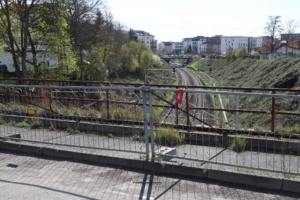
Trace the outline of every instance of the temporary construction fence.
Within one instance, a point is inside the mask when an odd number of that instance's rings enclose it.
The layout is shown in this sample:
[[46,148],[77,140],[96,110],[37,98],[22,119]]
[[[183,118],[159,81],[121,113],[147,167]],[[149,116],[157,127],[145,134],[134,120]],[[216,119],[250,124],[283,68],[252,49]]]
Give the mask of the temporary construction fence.
[[79,148],[134,153],[145,159],[162,159],[167,160],[176,159],[196,161],[201,165],[206,163],[255,169],[299,174],[300,166],[299,156],[300,152],[299,132],[300,112],[300,97],[296,91],[290,90],[288,94],[280,94],[274,90],[269,93],[242,91],[219,91],[215,88],[194,88],[190,85],[180,89],[163,87],[133,85],[129,86],[68,86],[0,84],[0,136],[2,140],[45,144]]

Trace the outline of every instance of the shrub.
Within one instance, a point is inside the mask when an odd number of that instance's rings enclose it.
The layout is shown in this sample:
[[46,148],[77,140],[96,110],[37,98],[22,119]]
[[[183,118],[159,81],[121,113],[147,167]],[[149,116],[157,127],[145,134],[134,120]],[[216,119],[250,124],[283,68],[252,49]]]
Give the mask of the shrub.
[[241,137],[236,135],[232,141],[230,147],[230,149],[236,151],[236,152],[240,152],[245,150],[245,147],[247,143],[247,140],[245,138],[241,138]]
[[30,127],[31,125],[24,120],[24,121],[17,123],[17,125],[15,126],[22,128]]
[[43,122],[39,120],[35,120],[37,121],[33,121],[32,125],[31,123],[31,128],[34,129],[38,129],[43,127]]

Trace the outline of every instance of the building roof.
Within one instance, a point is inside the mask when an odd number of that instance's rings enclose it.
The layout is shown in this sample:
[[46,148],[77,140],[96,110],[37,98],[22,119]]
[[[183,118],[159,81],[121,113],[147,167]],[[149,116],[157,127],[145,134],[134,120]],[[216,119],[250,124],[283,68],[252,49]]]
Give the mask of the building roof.
[[173,42],[164,42],[162,43],[166,46],[169,46],[173,44]]
[[136,36],[150,36],[154,37],[154,36],[147,32],[140,30],[133,30]]

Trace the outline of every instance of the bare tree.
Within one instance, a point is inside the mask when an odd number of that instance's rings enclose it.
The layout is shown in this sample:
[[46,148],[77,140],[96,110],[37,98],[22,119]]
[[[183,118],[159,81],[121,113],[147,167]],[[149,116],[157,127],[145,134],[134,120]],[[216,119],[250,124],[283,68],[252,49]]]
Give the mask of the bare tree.
[[281,35],[281,40],[285,40],[286,44],[286,53],[287,55],[288,45],[289,47],[289,42],[294,40],[294,34],[296,31],[300,26],[299,22],[294,20],[295,19],[291,19],[291,20],[286,21],[284,26],[283,29],[284,34]]
[[268,43],[264,45],[266,46],[270,46],[271,48],[271,52],[272,54],[275,48],[276,43],[277,44],[279,40],[277,40],[278,36],[281,32],[282,31],[281,20],[281,16],[269,16],[268,20],[265,27],[266,34],[270,37],[270,40],[267,40],[264,42]]

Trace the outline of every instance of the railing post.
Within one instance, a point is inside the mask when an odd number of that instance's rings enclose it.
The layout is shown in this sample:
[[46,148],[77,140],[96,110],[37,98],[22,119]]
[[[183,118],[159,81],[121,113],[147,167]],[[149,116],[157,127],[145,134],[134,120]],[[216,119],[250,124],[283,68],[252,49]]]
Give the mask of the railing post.
[[178,125],[178,104],[176,102],[176,125]]
[[[51,89],[50,88],[48,89],[49,95],[49,107],[52,112],[52,102]],[[48,80],[48,86],[50,86],[50,82]]]
[[151,152],[152,158],[151,156],[151,161],[154,161],[155,156],[154,141],[153,123],[153,112],[152,108],[153,110],[152,105],[152,95],[150,91],[148,95],[149,101],[149,114],[150,128],[151,144]]
[[239,108],[239,95],[236,95],[236,110],[235,123],[236,129],[238,129],[239,123],[239,110],[238,112]]
[[[187,117],[187,126],[191,125],[190,124],[189,115],[189,101],[188,92],[186,92],[186,109],[187,113],[186,111]],[[185,88],[188,89],[188,87]]]
[[[272,106],[271,110],[272,108],[271,113],[271,131],[274,132],[275,128],[275,113],[276,115],[275,110],[275,97],[272,97]],[[272,94],[276,94],[276,91],[274,90],[273,89]]]
[[[47,100],[46,89],[43,88],[42,90],[44,98],[45,109],[46,108],[48,108],[48,104]],[[46,86],[45,80],[44,82],[43,80],[43,85]]]
[[147,99],[145,87],[142,88],[143,96],[143,103],[144,119],[144,131],[145,135],[146,151],[146,159],[148,162],[149,158],[149,145],[148,132],[148,128],[147,111]]
[[[109,89],[107,89],[106,92],[106,103],[107,115],[107,119],[111,118],[110,117],[110,115],[109,102],[110,104],[109,99]],[[107,85],[108,86],[110,86],[109,82]]]

